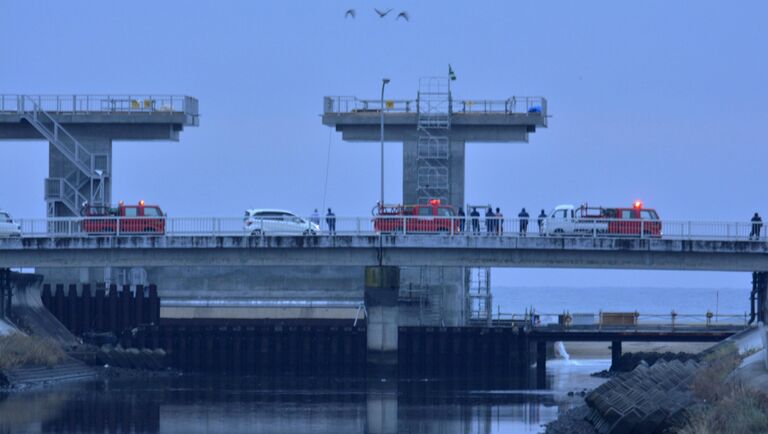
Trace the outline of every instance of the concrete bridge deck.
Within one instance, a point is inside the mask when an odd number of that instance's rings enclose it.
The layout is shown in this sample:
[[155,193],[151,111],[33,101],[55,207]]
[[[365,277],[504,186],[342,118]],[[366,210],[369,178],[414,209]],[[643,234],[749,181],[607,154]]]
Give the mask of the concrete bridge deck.
[[360,266],[390,265],[395,266],[503,267],[536,267],[748,271],[768,271],[768,245],[765,241],[739,240],[587,237],[474,236],[441,234],[351,235],[325,235],[291,236],[205,235],[28,237],[0,239],[0,267],[60,267],[207,266]]

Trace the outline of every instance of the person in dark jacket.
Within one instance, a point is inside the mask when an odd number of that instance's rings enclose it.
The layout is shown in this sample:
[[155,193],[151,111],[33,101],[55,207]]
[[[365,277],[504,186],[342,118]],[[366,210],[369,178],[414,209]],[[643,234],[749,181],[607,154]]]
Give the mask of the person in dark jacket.
[[465,225],[466,217],[464,212],[463,207],[459,207],[457,215],[458,216],[459,224],[459,229],[461,233],[465,233]]
[[762,226],[762,219],[756,211],[751,220],[752,224],[749,238],[752,239],[759,240]]
[[495,231],[495,223],[496,225],[495,216],[492,207],[489,206],[486,212],[485,217],[486,226],[486,230],[489,235],[494,233]]
[[473,208],[471,213],[470,214],[471,217],[472,231],[475,234],[479,234],[480,230],[480,223],[479,219],[480,215],[476,208]]
[[336,230],[336,217],[334,213],[332,212],[331,208],[328,208],[327,215],[326,213],[325,219],[328,226],[329,233],[331,234],[335,234]]
[[518,215],[519,220],[520,219],[519,223],[520,235],[522,236],[526,236],[529,216],[529,215],[523,207],[521,211]]
[[542,235],[544,230],[544,222],[547,216],[544,210],[542,208],[541,212],[538,217],[537,224],[538,222],[539,235]]

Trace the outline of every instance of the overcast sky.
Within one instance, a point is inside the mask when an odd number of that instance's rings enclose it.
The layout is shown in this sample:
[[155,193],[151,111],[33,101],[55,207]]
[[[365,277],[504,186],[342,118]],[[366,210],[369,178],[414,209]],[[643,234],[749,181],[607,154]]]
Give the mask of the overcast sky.
[[[239,216],[246,207],[281,207],[305,214],[322,205],[330,130],[320,122],[323,95],[346,95],[377,99],[382,76],[393,80],[386,92],[390,98],[415,98],[419,76],[444,75],[450,62],[459,79],[452,84],[455,98],[503,99],[513,95],[541,95],[549,99],[550,126],[531,135],[529,143],[467,144],[467,200],[500,206],[508,216],[523,207],[536,210],[565,202],[622,206],[641,198],[665,219],[747,220],[755,210],[767,213],[766,164],[768,79],[766,2],[574,1],[396,1],[192,2],[188,1],[70,2],[0,0],[0,93],[59,94],[145,93],[188,94],[200,99],[201,126],[184,130],[179,142],[114,143],[113,199],[161,204],[170,216]],[[339,216],[368,215],[378,196],[378,145],[345,142],[334,132],[331,137],[327,202]],[[41,141],[0,143],[0,206],[18,217],[44,217],[43,180],[47,174],[47,146]],[[536,271],[509,270],[497,273],[495,282],[537,284],[601,284],[748,286],[748,274]],[[401,200],[402,153],[400,143],[387,145],[387,201]],[[393,8],[395,13],[379,20],[372,7]],[[411,22],[393,19],[401,9],[409,11]],[[357,8],[357,19],[344,19],[346,9]]]

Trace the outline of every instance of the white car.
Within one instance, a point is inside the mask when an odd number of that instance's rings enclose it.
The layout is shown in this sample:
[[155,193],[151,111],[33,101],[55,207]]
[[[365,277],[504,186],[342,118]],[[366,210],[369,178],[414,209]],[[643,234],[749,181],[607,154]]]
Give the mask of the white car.
[[320,226],[300,217],[289,211],[270,209],[249,209],[245,211],[244,229],[252,235],[263,234],[295,234],[314,235],[320,231]]
[[21,228],[20,224],[16,223],[8,213],[0,209],[0,237],[21,237]]
[[608,224],[596,209],[583,206],[578,208],[571,205],[559,205],[552,210],[545,221],[545,234],[559,236],[564,235],[584,235],[599,234],[607,232]]

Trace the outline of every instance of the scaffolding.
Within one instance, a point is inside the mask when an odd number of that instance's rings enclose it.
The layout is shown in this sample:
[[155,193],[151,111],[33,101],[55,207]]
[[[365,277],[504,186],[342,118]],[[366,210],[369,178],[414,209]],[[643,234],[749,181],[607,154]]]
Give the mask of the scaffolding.
[[484,322],[490,326],[492,318],[492,297],[490,279],[491,269],[486,267],[481,268],[468,268],[469,278],[469,285],[467,297],[467,309],[469,313],[468,317],[470,322]]
[[450,189],[450,141],[448,135],[451,125],[451,104],[450,81],[448,77],[428,77],[420,79],[417,103],[418,115],[417,129],[418,133],[417,152],[417,202],[421,204],[427,203],[432,199],[438,199],[445,203],[449,203]]

